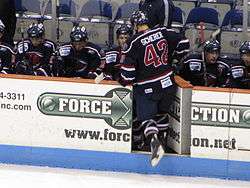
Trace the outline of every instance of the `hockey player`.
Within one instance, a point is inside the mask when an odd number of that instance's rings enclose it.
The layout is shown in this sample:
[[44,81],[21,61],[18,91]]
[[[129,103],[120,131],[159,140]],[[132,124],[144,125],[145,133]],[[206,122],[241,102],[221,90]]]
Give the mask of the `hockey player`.
[[250,89],[250,41],[246,41],[244,42],[243,42],[239,49],[240,55],[240,63],[236,64],[232,66],[229,72],[229,78],[227,81],[226,87],[237,88],[246,89]]
[[227,74],[229,70],[229,65],[222,61],[219,56],[221,47],[218,41],[216,40],[207,40],[204,45],[203,51],[202,53],[194,52],[188,55],[184,59],[182,64],[181,65],[180,76],[184,78],[185,80],[190,81],[191,84],[197,86],[223,87],[225,83],[227,78]]
[[125,50],[127,46],[127,40],[132,36],[133,32],[132,26],[124,24],[119,27],[116,32],[116,37],[118,44],[118,46],[106,52],[106,59],[104,71],[106,75],[106,78],[110,78],[111,80],[115,80],[117,79],[119,75],[121,62],[122,58],[122,50]]
[[101,63],[102,56],[101,53],[101,48],[94,44],[88,41],[88,37],[86,29],[84,26],[74,26],[72,30],[70,35],[71,43],[64,44],[64,45],[59,48],[60,62],[61,66],[61,76],[70,77],[77,77],[94,79],[98,74],[98,70]]
[[135,11],[131,17],[131,23],[138,32],[129,40],[127,49],[125,52],[125,59],[121,67],[121,75],[120,83],[123,85],[133,84],[133,92],[136,103],[137,118],[140,123],[138,129],[140,129],[145,138],[145,143],[149,142],[152,155],[151,156],[151,165],[156,166],[164,154],[164,147],[159,139],[159,128],[167,130],[166,129],[167,124],[162,123],[164,119],[155,119],[160,112],[166,114],[169,107],[171,100],[170,96],[174,94],[176,88],[174,78],[171,62],[173,58],[172,54],[178,53],[180,58],[184,54],[189,46],[189,41],[179,34],[171,30],[166,29],[166,27],[158,27],[150,30],[148,25],[149,21],[145,14],[140,11]]
[[41,23],[38,24],[32,23],[29,27],[27,31],[28,37],[28,39],[25,39],[18,42],[17,46],[16,69],[16,73],[19,74],[33,75],[44,76],[52,76],[52,60],[55,53],[55,49],[56,49],[54,42],[51,41],[44,38],[45,32],[44,25]]
[[172,1],[173,0],[141,0],[139,4],[139,9],[147,14],[149,21],[149,27],[152,28],[156,26],[165,26],[169,28],[171,28],[172,21],[173,17],[174,5]]
[[3,42],[2,41],[3,36],[5,31],[5,26],[1,20],[0,21],[0,74],[8,74],[13,73],[13,67],[15,59],[15,53],[11,46]]

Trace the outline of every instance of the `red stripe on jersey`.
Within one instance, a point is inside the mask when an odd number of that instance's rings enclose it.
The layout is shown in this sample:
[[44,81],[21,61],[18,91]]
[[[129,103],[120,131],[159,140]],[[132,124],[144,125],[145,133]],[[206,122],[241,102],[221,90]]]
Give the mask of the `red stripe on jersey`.
[[159,79],[164,79],[160,77],[169,76],[173,73],[171,73],[172,71],[173,70],[169,70],[165,72],[159,75],[154,76],[147,79],[141,80],[138,81],[137,84],[144,84],[144,82],[150,82],[150,81],[154,82],[154,80],[157,81],[159,80],[157,79],[161,80]]
[[122,64],[121,68],[122,67],[127,68],[134,68],[136,67],[132,64]]

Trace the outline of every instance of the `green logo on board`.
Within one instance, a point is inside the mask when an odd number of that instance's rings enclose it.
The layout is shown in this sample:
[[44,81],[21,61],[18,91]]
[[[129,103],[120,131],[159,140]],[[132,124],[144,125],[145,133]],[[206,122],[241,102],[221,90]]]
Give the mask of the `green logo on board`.
[[47,93],[42,94],[38,99],[37,103],[39,109],[43,114],[57,116],[62,116],[77,117],[88,118],[103,119],[111,126],[116,129],[123,130],[131,128],[132,122],[132,93],[129,89],[123,88],[117,88],[110,91],[104,96],[77,95],[69,94]]

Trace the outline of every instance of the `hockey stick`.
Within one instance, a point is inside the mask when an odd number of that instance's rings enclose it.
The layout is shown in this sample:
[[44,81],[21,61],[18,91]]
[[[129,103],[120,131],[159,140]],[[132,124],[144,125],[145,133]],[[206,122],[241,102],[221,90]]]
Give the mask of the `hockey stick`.
[[59,21],[60,13],[60,4],[59,0],[56,0],[56,20],[57,24],[56,33],[57,46],[59,46],[59,41],[60,43],[59,39],[60,41],[60,19]]
[[75,22],[79,22],[81,14],[82,8],[83,8],[84,2],[81,1],[83,0],[73,0],[73,1],[75,4],[76,13]]
[[24,20],[22,20],[21,23],[21,30],[22,44],[22,60],[24,60],[25,56],[25,51],[24,38]]
[[[205,28],[201,27],[202,28],[200,32],[201,37],[200,38],[202,42],[196,45],[195,45],[194,49],[197,49],[204,45],[204,43],[206,40],[204,36],[204,29]],[[221,28],[216,29],[214,32],[212,32],[210,36],[207,40],[216,39],[216,37],[220,34],[221,30]]]
[[[201,32],[204,32],[204,28],[203,31],[201,31],[199,32],[200,36],[200,41],[204,40],[204,41],[197,44],[198,43],[195,43],[188,53],[178,62],[179,69],[181,69],[183,64],[183,62],[187,56],[188,57],[191,54],[195,52],[198,49],[203,46],[206,39],[205,38],[203,33]],[[217,39],[215,38],[220,34],[221,30],[219,27],[218,29],[217,29],[213,32],[211,34],[209,38],[209,40],[213,39]],[[204,54],[202,51],[202,57],[204,61]],[[199,27],[202,28],[204,27]]]
[[220,34],[221,30],[221,28],[219,28],[213,32],[210,37],[210,39],[216,39],[216,37]]
[[43,18],[45,14],[46,9],[50,1],[51,0],[42,0],[40,4],[40,9],[41,17]]
[[[204,45],[205,39],[204,28],[205,30],[204,22],[202,22],[199,24],[200,28],[200,33],[199,31],[200,37],[200,46],[198,48],[202,45]],[[203,64],[204,74],[203,76],[204,80],[204,85],[207,86],[208,84],[208,83],[206,75],[207,72],[205,62],[205,56],[204,51],[203,49],[201,53],[202,57]]]
[[[206,74],[207,72],[205,62],[205,58],[204,49],[202,52],[202,59],[204,63],[203,62],[204,74],[204,83],[205,81],[204,85],[207,86],[208,86],[208,82]],[[213,39],[212,40],[216,39],[216,37],[220,34],[221,30],[219,27],[217,30],[216,30],[212,33],[211,34],[209,38],[209,40]],[[201,36],[204,36],[204,27],[201,27]],[[203,40],[201,44],[202,45],[204,45],[205,40],[203,37]]]

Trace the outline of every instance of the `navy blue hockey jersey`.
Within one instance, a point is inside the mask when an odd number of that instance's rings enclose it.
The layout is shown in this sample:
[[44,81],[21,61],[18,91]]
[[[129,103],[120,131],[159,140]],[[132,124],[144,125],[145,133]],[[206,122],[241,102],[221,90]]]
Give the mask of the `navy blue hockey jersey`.
[[101,48],[100,48],[96,45],[90,42],[88,42],[86,46],[82,49],[80,51],[76,51],[73,46],[69,43],[64,45],[59,48],[59,54],[61,59],[60,66],[62,70],[61,71],[60,76],[71,77],[73,77],[90,78],[89,74],[93,75],[91,77],[97,76],[96,72],[100,65],[103,57],[103,55],[101,52]]
[[51,72],[50,63],[51,58],[55,53],[56,47],[55,43],[49,40],[45,39],[44,42],[37,46],[34,46],[30,40],[28,39],[23,40],[25,41],[19,41],[17,45],[17,53],[16,57],[17,69],[17,73],[20,74],[29,74],[43,76],[51,76]]
[[205,63],[204,61],[203,54],[201,53],[196,52],[190,54],[186,57],[183,60],[182,68],[181,68],[180,72],[180,76],[191,83],[192,85],[218,87],[224,87],[225,83],[227,79],[227,75],[230,68],[228,64],[223,61],[220,57],[217,59],[216,63],[210,64]]
[[125,59],[121,67],[121,75],[122,81],[126,84],[132,83],[143,88],[144,92],[152,93],[165,88],[173,84],[173,78],[172,59],[181,59],[189,50],[189,40],[182,35],[176,32],[165,27],[159,27],[154,29],[148,30],[144,32],[140,32],[132,37],[128,44],[128,48],[125,52]]
[[235,65],[232,66],[229,71],[229,77],[226,84],[226,87],[235,88],[246,89],[250,89],[250,67],[245,66],[243,62],[241,64]]

